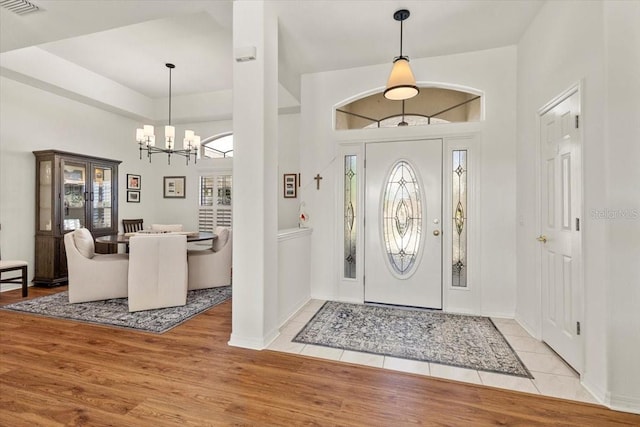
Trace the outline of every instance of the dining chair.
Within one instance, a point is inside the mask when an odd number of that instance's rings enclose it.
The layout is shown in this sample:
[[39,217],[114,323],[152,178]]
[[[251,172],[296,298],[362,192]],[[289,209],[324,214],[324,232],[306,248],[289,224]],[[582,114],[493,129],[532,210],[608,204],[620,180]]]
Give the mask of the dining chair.
[[151,229],[152,231],[163,232],[182,232],[183,230],[183,225],[181,224],[153,224],[151,225]]
[[208,288],[231,285],[232,276],[232,229],[225,227],[217,227],[215,232],[218,238],[213,241],[211,248],[203,250],[188,250],[188,290]]
[[93,237],[86,228],[80,228],[64,235],[64,241],[68,270],[68,297],[70,303],[74,303],[104,300],[115,298],[122,298],[127,296],[127,282],[129,262],[129,257],[125,254],[96,254]]
[[122,220],[124,233],[131,233],[143,230],[143,219],[124,219]]
[[176,306],[182,306],[186,304],[187,288],[187,239],[186,235],[168,234],[152,234],[148,235],[135,235],[130,238],[130,259],[128,277],[128,303],[130,312]]

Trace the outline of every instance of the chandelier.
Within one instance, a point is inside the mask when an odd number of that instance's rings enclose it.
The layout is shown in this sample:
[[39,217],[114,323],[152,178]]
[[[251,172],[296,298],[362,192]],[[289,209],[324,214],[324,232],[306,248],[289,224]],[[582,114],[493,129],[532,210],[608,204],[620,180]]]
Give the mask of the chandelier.
[[154,125],[145,125],[141,128],[136,129],[136,141],[139,146],[140,156],[142,160],[142,154],[145,150],[150,163],[152,154],[166,153],[168,157],[168,163],[170,165],[171,155],[179,155],[185,157],[187,166],[192,155],[196,164],[200,154],[200,137],[190,130],[185,130],[185,137],[183,140],[183,149],[175,149],[175,127],[171,125],[171,72],[175,65],[167,62],[165,65],[169,70],[169,106],[168,125],[165,126],[165,148],[157,147],[155,143]]
[[402,45],[403,39],[403,21],[407,19],[410,15],[410,10],[402,9],[395,12],[393,16],[395,20],[400,22],[400,55],[394,58],[392,70],[389,76],[386,88],[384,92],[384,97],[391,100],[404,100],[416,96],[419,92],[414,75],[409,64],[409,57],[403,55]]

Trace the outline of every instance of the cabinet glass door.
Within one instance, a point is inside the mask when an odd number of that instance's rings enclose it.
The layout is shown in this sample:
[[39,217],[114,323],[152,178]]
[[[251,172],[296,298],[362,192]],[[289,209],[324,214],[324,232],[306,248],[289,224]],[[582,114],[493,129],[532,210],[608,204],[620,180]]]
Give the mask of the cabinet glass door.
[[52,160],[40,161],[38,174],[39,178],[38,185],[38,189],[39,193],[38,198],[38,231],[52,231],[53,214],[52,205],[53,189],[52,191],[53,183],[52,175],[53,173],[53,164]]
[[112,206],[113,194],[113,168],[97,165],[92,166],[92,185],[90,197],[91,204],[92,226],[92,230],[107,229],[112,228],[113,224]]
[[86,210],[85,201],[87,196],[86,187],[86,175],[87,169],[85,164],[69,162],[62,161],[63,165],[62,169],[63,175],[63,231],[74,230],[78,228],[85,227],[86,221]]

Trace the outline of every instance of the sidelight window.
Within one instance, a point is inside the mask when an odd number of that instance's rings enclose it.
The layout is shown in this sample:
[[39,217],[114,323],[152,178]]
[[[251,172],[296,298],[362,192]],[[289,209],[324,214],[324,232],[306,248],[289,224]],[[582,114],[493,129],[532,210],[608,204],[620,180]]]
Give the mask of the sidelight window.
[[467,203],[467,150],[453,150],[452,155],[452,232],[452,287],[467,287],[467,212],[468,208]]
[[344,158],[345,162],[344,167],[344,278],[356,279],[356,250],[357,228],[356,218],[357,212],[357,180],[356,155],[346,155]]

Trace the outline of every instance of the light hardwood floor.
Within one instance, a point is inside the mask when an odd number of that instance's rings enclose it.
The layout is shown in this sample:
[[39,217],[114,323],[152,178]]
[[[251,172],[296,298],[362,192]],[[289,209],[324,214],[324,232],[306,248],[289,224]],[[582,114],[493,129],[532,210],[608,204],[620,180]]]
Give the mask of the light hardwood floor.
[[[640,416],[612,411],[599,406],[386,370],[270,351],[254,351],[227,346],[231,328],[231,302],[226,302],[161,335],[117,329],[0,310],[0,425],[9,427],[28,426],[112,426],[305,425],[365,425],[388,426],[422,425],[471,426],[495,425],[544,426],[556,425],[581,426],[640,425]],[[0,305],[20,300],[20,290],[4,292],[0,295]],[[30,288],[30,297],[61,291],[65,288],[48,289]]]

